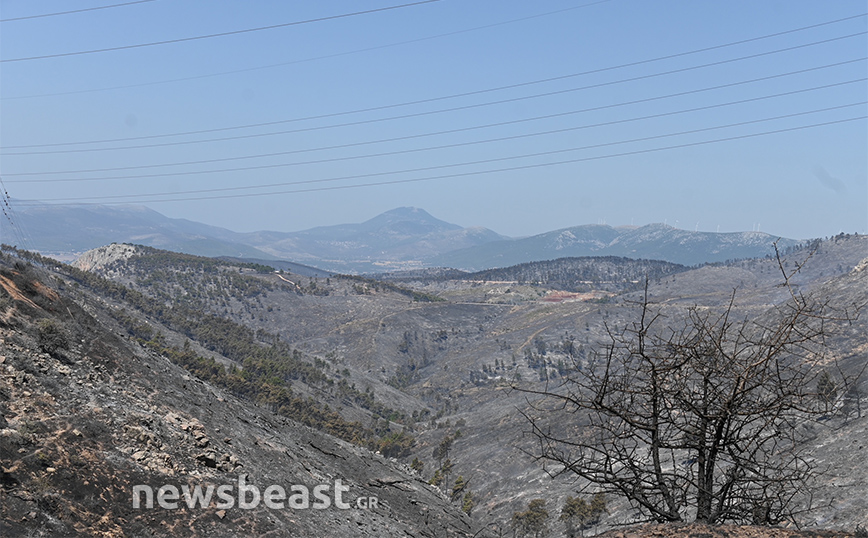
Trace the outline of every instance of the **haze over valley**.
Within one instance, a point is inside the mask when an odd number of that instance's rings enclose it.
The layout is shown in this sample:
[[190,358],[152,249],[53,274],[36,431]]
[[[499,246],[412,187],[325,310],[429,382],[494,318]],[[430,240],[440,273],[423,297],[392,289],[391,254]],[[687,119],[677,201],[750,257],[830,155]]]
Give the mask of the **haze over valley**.
[[141,244],[190,254],[268,260],[283,260],[341,273],[374,273],[435,267],[445,267],[474,271],[571,256],[622,256],[637,259],[655,259],[690,265],[772,254],[774,241],[782,249],[799,244],[797,239],[782,238],[758,231],[729,233],[693,232],[662,224],[635,226],[580,225],[523,238],[510,238],[485,228],[466,228],[437,219],[423,209],[407,207],[393,209],[360,223],[346,223],[294,232],[267,231],[240,233],[183,219],[171,219],[144,207],[85,206],[72,207],[42,205],[19,212],[22,227],[28,231],[27,243],[32,249],[70,262],[85,251],[113,242]]

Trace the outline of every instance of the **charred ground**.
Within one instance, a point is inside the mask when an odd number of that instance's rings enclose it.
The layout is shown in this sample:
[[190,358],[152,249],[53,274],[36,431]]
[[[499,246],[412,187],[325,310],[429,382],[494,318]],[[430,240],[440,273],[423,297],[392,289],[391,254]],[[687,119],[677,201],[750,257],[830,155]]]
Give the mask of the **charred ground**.
[[[33,257],[30,261],[53,275],[38,279],[69,303],[75,316],[86,315],[118,336],[110,341],[162,366],[141,371],[171,377],[167,392],[197,390],[186,401],[183,421],[200,420],[211,444],[223,434],[208,429],[230,419],[236,404],[245,410],[238,415],[271,417],[264,430],[241,430],[228,437],[261,439],[272,426],[297,431],[296,419],[356,444],[329,442],[363,458],[369,447],[409,465],[415,458],[423,467],[411,482],[422,489],[442,463],[434,451],[450,438],[447,456],[454,468],[439,489],[447,495],[460,475],[474,498],[470,524],[510,533],[509,516],[535,498],[545,497],[552,515],[582,485],[568,480],[553,481],[522,452],[529,447],[526,424],[518,412],[528,402],[509,387],[516,383],[541,384],[569,374],[569,363],[591,360],[607,329],[625,323],[635,312],[636,274],[649,273],[651,298],[676,323],[690,306],[721,308],[736,290],[739,314],[759,317],[786,298],[777,261],[769,257],[689,268],[657,262],[619,264],[619,258],[604,259],[596,271],[588,260],[567,260],[482,276],[448,272],[407,275],[389,283],[358,277],[313,277],[275,272],[262,265],[246,265],[115,244],[97,256],[86,272]],[[803,524],[849,529],[868,524],[866,457],[868,449],[859,444],[868,426],[847,398],[842,398],[835,412],[816,431],[813,456],[832,470],[815,494],[826,507],[812,514]],[[841,236],[784,253],[783,264],[791,268],[808,259],[791,283],[806,292],[815,291],[840,304],[867,303],[866,271],[853,270],[868,253],[866,237]],[[866,359],[864,314],[829,344],[847,371],[855,371]],[[20,353],[33,348],[39,309],[22,319],[20,300],[8,291],[7,330],[19,331]],[[178,476],[200,468],[213,472],[232,464],[230,449],[197,461],[192,449],[184,456],[196,465],[173,470]],[[614,498],[600,528],[635,520],[636,513]],[[91,390],[111,392],[113,387],[134,385],[138,377],[100,378]],[[210,425],[203,417],[203,398],[227,410]],[[462,532],[461,500],[447,502],[442,513],[458,514],[450,532]],[[43,445],[65,447],[78,437],[50,438],[45,434]],[[144,465],[131,457],[140,450],[118,457],[134,469]],[[171,431],[165,420],[168,409],[158,410],[159,427]],[[3,494],[21,490],[26,480],[17,479]],[[92,355],[72,350],[80,365]],[[43,378],[62,377],[49,367]],[[75,395],[64,387],[46,392]],[[14,258],[6,258],[7,270],[14,271]],[[293,460],[305,463],[307,452]],[[162,391],[152,387],[152,399]]]

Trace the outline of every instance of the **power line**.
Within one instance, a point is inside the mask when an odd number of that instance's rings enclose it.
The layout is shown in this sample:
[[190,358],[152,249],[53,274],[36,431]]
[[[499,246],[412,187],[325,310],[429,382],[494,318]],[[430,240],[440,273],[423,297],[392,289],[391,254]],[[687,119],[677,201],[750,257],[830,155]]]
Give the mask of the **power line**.
[[[362,184],[344,185],[285,191],[276,191],[261,193],[253,193],[199,197],[124,201],[120,202],[98,202],[67,204],[63,205],[111,205],[135,203],[153,203],[183,201],[199,201],[219,199],[256,197],[263,196],[349,189],[419,182],[496,173],[562,165],[664,151],[757,137],[796,131],[868,119],[868,116],[864,115],[844,119],[770,131],[683,144],[597,156],[530,165],[517,166],[498,169],[468,172],[429,177],[386,181]],[[76,200],[69,198],[60,198],[53,201]]]
[[10,203],[11,198],[1,176],[0,177],[0,203],[0,207],[5,217],[10,223],[12,231],[12,235],[16,237],[17,241],[17,245],[19,245],[26,250],[28,250],[28,237],[22,228],[19,223],[19,219],[13,218],[14,214],[12,206]]
[[[17,234],[15,228],[15,224],[12,219],[6,208],[9,206],[6,195],[5,193],[0,193],[0,209],[6,219],[9,223],[13,232],[13,236]],[[3,226],[0,226],[0,231],[2,231]],[[20,236],[18,237],[19,241],[20,241]]]
[[[566,116],[585,112],[602,110],[693,94],[805,73],[864,61],[867,57],[863,57],[805,69],[743,81],[649,98],[559,113],[483,125],[401,137],[303,150],[294,150],[282,154],[299,153],[329,149],[334,149],[431,136],[474,130]],[[416,116],[412,114],[395,117],[332,125],[290,130],[188,141],[183,141],[108,148],[95,148],[23,152],[6,152],[0,154],[8,156],[44,155],[51,154],[99,152],[185,145],[274,136],[369,123],[373,121],[384,121]],[[623,81],[613,81],[605,84],[615,84]],[[586,89],[589,87],[582,87],[574,90]],[[77,172],[87,172],[92,170],[74,171]],[[152,166],[172,166],[170,164]],[[176,164],[195,164],[191,163],[174,163]]]
[[[142,136],[44,144],[6,146],[0,149],[21,149],[131,141],[200,134],[269,126],[304,121],[314,120],[383,110],[477,95],[567,79],[651,63],[719,49],[771,38],[864,17],[868,14],[861,14],[789,30],[684,52],[564,75],[473,91],[449,95],[333,113],[225,127]],[[849,38],[866,34],[862,32],[851,34],[830,39],[740,58],[734,60],[747,59],[766,54],[772,54]],[[494,102],[497,104],[514,101],[512,99]],[[395,117],[394,119],[414,116],[412,115]],[[559,92],[542,94],[543,96],[552,95]],[[465,107],[447,110],[447,111],[460,110]],[[698,67],[703,67],[718,64],[714,63]]]
[[9,22],[41,18],[87,12],[106,9],[126,6],[151,2],[156,0],[137,0],[134,1],[117,4],[80,9],[61,12],[55,12],[51,13],[27,16],[5,19],[0,20],[0,23],[5,23]]
[[[179,194],[186,194],[233,191],[315,183],[321,183],[407,173],[424,172],[434,170],[484,164],[551,155],[660,139],[748,125],[830,111],[868,104],[868,100],[848,104],[760,119],[740,122],[724,125],[664,134],[570,148],[488,159],[444,165],[440,165],[386,172],[380,172],[314,180],[306,180],[240,187],[233,187],[130,195],[119,195],[92,197],[48,199],[42,201],[87,200],[99,200],[125,198],[135,198],[145,196],[171,196]],[[162,174],[158,176],[175,176],[232,171],[245,171],[254,169],[277,168],[287,165],[265,165],[215,171],[190,172],[173,174]],[[817,125],[837,123],[833,121]],[[727,140],[740,138],[739,137],[722,139]],[[158,177],[156,175],[137,177]],[[784,132],[789,129],[784,130],[771,132]]]
[[54,54],[0,60],[0,63],[20,62],[99,53],[148,47],[215,38],[287,27],[305,24],[339,19],[361,15],[387,11],[437,2],[441,0],[421,0],[416,2],[342,14],[286,23],[211,34],[129,45]]
[[594,2],[500,22],[430,36],[348,51],[296,60],[240,69],[187,77],[110,87],[31,95],[6,97],[0,97],[0,100],[13,100],[39,98],[81,94],[144,87],[194,80],[198,80],[220,76],[244,73],[309,62],[340,57],[426,41],[495,27],[552,15],[609,2],[610,0],[600,0]]
[[[444,149],[554,134],[584,129],[600,127],[671,116],[776,98],[868,81],[867,77],[769,95],[649,115],[532,133],[526,133],[489,139],[370,154],[291,163],[282,166],[293,166],[328,163]],[[42,172],[6,173],[7,177],[88,173],[143,169],[234,161],[248,159],[272,157],[388,142],[401,141],[417,138],[465,131],[492,126],[486,125],[424,134],[369,141],[303,150],[293,150],[261,154],[181,162],[95,169]],[[39,183],[95,181],[114,179],[129,179],[145,177],[162,177],[178,175],[175,173],[165,173],[159,175],[129,176],[114,178],[78,178],[31,180],[21,180],[17,182]],[[616,104],[545,116],[543,118],[603,109],[624,105]],[[525,119],[495,124],[495,126],[531,120]],[[703,89],[672,95],[680,95],[709,90]],[[628,103],[642,102],[661,98],[657,97]],[[200,171],[196,173],[209,173],[215,171]]]

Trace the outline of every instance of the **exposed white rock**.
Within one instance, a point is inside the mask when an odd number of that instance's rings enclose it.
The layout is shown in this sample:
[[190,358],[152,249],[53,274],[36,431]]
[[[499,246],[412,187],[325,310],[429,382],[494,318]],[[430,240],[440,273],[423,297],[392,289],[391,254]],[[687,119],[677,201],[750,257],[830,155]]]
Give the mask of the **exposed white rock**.
[[130,245],[113,243],[113,244],[88,251],[83,254],[76,260],[71,265],[85,271],[90,271],[104,267],[116,261],[128,259],[138,252],[137,247]]

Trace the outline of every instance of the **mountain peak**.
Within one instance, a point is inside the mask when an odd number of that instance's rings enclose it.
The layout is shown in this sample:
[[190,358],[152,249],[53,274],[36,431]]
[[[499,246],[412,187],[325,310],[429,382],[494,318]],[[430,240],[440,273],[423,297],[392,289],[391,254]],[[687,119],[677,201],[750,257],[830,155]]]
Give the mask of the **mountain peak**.
[[420,208],[409,206],[402,206],[382,213],[381,216],[386,215],[413,218],[433,218],[428,212]]
[[412,207],[400,207],[385,212],[361,224],[360,228],[368,232],[397,233],[401,235],[422,235],[452,231],[461,230],[460,226],[437,219],[423,209]]
[[423,209],[414,207],[399,207],[380,214],[363,223],[363,225],[385,226],[400,222],[410,222],[434,227],[443,230],[454,230],[461,229],[461,226],[446,222],[436,218]]

